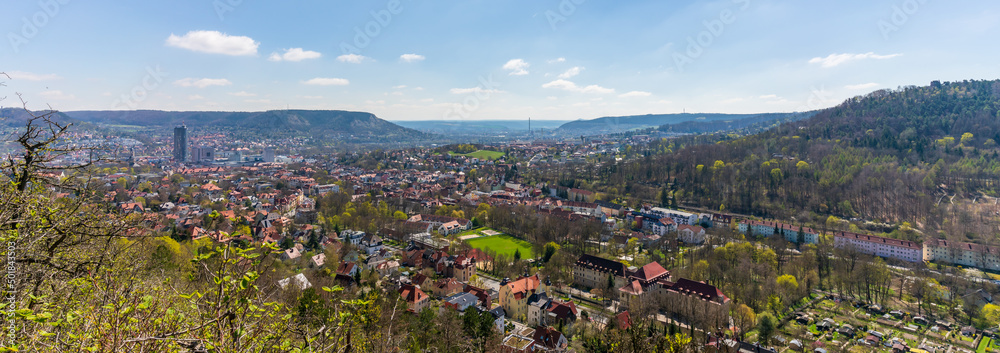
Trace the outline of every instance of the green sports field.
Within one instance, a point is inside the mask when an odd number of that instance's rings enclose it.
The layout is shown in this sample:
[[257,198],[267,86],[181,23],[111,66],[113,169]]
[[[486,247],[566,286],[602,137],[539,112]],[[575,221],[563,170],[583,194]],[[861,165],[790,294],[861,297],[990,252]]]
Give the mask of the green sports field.
[[520,250],[522,259],[532,258],[531,243],[505,235],[498,235],[496,236],[480,237],[466,241],[473,247],[479,249],[490,249],[498,253],[507,256],[512,257],[516,250]]
[[494,160],[504,156],[503,152],[496,151],[482,150],[477,151],[466,154],[460,154],[452,152],[448,152],[454,155],[463,156],[471,158],[476,158],[484,160]]

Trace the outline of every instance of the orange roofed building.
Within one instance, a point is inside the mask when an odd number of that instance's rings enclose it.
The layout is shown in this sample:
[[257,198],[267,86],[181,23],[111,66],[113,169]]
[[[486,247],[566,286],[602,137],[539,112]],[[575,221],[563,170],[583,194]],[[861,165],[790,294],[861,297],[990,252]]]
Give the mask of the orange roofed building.
[[517,280],[507,283],[501,282],[499,293],[500,304],[509,317],[518,320],[523,320],[527,315],[529,298],[532,294],[545,292],[545,286],[540,280],[537,274],[529,277],[523,277]]
[[416,313],[418,313],[429,306],[430,300],[429,296],[426,294],[419,288],[411,284],[403,284],[399,290],[400,294],[407,304],[409,311]]

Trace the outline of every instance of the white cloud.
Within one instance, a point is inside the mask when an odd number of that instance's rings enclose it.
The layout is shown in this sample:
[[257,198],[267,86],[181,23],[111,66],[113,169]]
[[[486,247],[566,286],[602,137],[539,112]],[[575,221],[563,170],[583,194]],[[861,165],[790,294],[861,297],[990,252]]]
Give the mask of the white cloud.
[[467,94],[474,93],[479,94],[483,93],[488,94],[498,93],[502,93],[504,91],[492,89],[484,89],[481,87],[474,87],[472,88],[454,88],[449,91],[453,94]]
[[285,54],[272,53],[268,59],[268,60],[273,61],[287,61],[296,62],[308,59],[314,59],[319,58],[323,55],[319,52],[304,50],[301,48],[291,48],[286,50]]
[[59,100],[74,100],[76,99],[75,95],[71,94],[67,94],[59,90],[52,90],[50,91],[41,92],[39,95],[48,99]]
[[555,59],[546,61],[550,64],[557,63],[562,63],[566,61],[566,59],[562,57]]
[[192,87],[205,88],[211,86],[227,86],[233,84],[227,79],[214,79],[204,78],[200,79],[190,78],[183,78],[185,79],[178,80],[174,82],[175,85],[183,87]]
[[530,66],[530,64],[521,59],[512,59],[506,63],[503,67],[503,69],[511,71],[508,75],[513,75],[517,76],[526,75],[529,73],[526,69]]
[[430,103],[434,102],[434,99],[432,98],[427,98],[425,99],[421,99],[420,102],[426,103]]
[[573,82],[561,79],[559,79],[542,85],[543,88],[555,88],[573,92],[605,94],[614,93],[614,89],[607,88],[596,85],[591,85],[584,87],[579,87]]
[[341,78],[314,78],[309,80],[301,82],[304,84],[311,85],[334,86],[343,86],[349,84],[349,80]]
[[245,100],[245,102],[250,103],[270,103],[272,102],[268,99],[258,99],[254,100],[252,99],[250,100]]
[[421,61],[425,59],[426,58],[422,55],[414,54],[404,54],[400,56],[400,60],[407,62],[412,62]]
[[770,94],[768,95],[762,95],[758,97],[761,99],[773,99],[780,98],[775,94]]
[[558,78],[563,79],[567,79],[575,76],[579,74],[584,68],[582,67],[574,67],[569,69],[565,72],[559,75]]
[[421,87],[417,86],[419,87],[415,87],[412,89],[419,91],[423,91],[424,89],[425,88]]
[[308,99],[323,99],[323,96],[312,96],[306,95],[308,96],[303,96],[303,98]]
[[199,95],[191,95],[187,97],[189,98],[187,99],[192,100],[203,100],[204,98],[203,96]]
[[54,74],[37,74],[28,72],[18,71],[7,72],[11,79],[18,80],[18,79],[32,81],[57,80],[63,78],[58,75]]
[[391,88],[396,89],[404,89],[408,86],[404,85],[396,85],[398,86],[394,86]]
[[166,41],[166,45],[198,52],[238,56],[251,55],[256,55],[259,42],[254,41],[252,38],[244,36],[232,36],[216,31],[191,31],[183,36],[179,36],[171,34]]
[[879,86],[879,84],[877,83],[865,83],[863,84],[848,85],[844,87],[849,90],[865,90],[874,88]]
[[545,98],[548,100],[557,100],[558,98],[554,96],[549,96]]
[[651,93],[650,92],[640,91],[631,91],[620,95],[618,96],[622,98],[637,97],[647,97],[651,95]]
[[368,59],[367,57],[361,55],[355,54],[345,54],[340,56],[339,57],[338,55],[337,60],[343,62],[358,64],[362,63],[363,60]]
[[899,54],[879,55],[872,52],[858,54],[842,53],[844,54],[831,54],[824,58],[816,57],[809,60],[809,64],[820,64],[821,67],[826,68],[832,68],[848,62],[867,59],[876,59],[880,60],[894,58],[903,54]]
[[240,92],[229,93],[230,95],[242,97],[253,97],[257,96],[257,94],[244,91],[240,91]]

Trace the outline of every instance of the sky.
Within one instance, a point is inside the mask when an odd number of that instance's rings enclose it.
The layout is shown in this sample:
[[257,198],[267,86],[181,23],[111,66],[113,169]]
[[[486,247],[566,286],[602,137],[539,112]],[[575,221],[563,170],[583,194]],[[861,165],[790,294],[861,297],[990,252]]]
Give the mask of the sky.
[[31,109],[84,110],[129,110],[133,109],[255,111],[281,109],[333,109],[371,112],[386,120],[587,119],[608,116],[694,112],[743,113],[804,111],[832,106],[848,98],[879,89],[928,84],[933,80],[998,79],[1000,46],[995,45],[1000,29],[1000,2],[959,0],[766,1],[762,0],[675,1],[517,0],[506,1],[400,0],[383,1],[305,0],[269,1],[233,0],[145,0],[141,2],[57,0],[7,2],[1,27],[0,70],[10,77],[0,89],[3,106],[20,106],[18,92]]

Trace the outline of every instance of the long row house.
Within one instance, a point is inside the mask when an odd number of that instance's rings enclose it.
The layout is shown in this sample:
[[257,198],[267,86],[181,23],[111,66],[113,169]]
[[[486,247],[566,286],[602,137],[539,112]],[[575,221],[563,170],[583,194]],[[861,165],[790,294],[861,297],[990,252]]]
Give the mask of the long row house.
[[[839,231],[832,233],[834,248],[850,249],[870,255],[912,263],[925,262],[935,262],[1000,271],[1000,248],[992,246],[939,239],[929,239],[924,243],[850,232]],[[739,223],[738,230],[746,235],[763,236],[781,235],[790,242],[799,243],[818,243],[819,232],[810,228],[771,221],[744,220]]]

